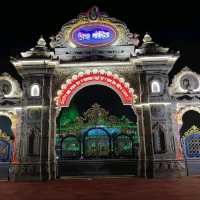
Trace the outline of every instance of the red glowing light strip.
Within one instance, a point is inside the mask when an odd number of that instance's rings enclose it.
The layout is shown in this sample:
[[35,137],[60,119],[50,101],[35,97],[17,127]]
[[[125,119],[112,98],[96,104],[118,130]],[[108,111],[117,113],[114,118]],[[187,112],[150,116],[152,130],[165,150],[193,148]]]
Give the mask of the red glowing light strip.
[[85,85],[90,85],[94,83],[97,84],[101,84],[110,87],[115,91],[116,91],[119,96],[120,96],[123,103],[123,104],[130,105],[132,104],[134,96],[127,86],[118,79],[111,75],[106,74],[102,74],[99,72],[97,73],[84,74],[81,76],[77,76],[77,79],[75,80],[71,80],[71,83],[67,84],[66,83],[66,88],[63,89],[61,94],[58,99],[58,105],[61,106],[69,106],[69,102],[72,97],[75,93],[77,91]]

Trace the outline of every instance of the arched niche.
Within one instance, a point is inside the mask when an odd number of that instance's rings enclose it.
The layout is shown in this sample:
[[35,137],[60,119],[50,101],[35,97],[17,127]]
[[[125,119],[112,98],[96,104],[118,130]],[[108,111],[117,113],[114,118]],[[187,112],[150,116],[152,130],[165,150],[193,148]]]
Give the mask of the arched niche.
[[154,79],[151,83],[151,92],[154,93],[160,93],[161,92],[160,83],[159,81],[155,80]]
[[40,95],[40,88],[39,84],[34,83],[34,85],[33,83],[30,87],[30,96],[33,97],[39,97]]
[[16,156],[17,156],[16,153],[16,128],[18,122],[19,122],[18,118],[16,114],[16,112],[4,111],[0,111],[0,136],[1,140],[6,141],[10,146],[10,153],[9,162],[15,163],[18,162]]
[[[198,114],[200,114],[200,108],[197,104],[196,106],[194,105],[181,105],[178,109],[175,115],[177,125],[176,136],[175,134],[176,144],[176,159],[182,160],[184,159],[183,148],[181,142],[181,134],[183,126],[183,124],[184,120],[183,122],[184,115],[191,111],[196,112]],[[191,117],[186,123],[192,120]]]

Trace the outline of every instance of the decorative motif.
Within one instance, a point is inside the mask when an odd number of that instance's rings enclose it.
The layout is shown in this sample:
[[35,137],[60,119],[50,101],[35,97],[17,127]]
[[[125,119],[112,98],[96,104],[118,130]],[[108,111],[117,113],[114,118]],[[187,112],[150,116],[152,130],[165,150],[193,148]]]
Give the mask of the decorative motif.
[[147,32],[144,36],[143,40],[143,44],[137,49],[136,50],[136,55],[142,55],[146,54],[144,55],[157,54],[164,54],[168,53],[169,49],[170,48],[165,48],[160,46],[154,42],[153,41],[151,37]]
[[200,135],[198,134],[194,134],[185,139],[186,147],[186,152],[187,156],[191,158],[194,157],[200,157]]
[[9,162],[11,157],[11,151],[10,136],[9,136],[4,132],[0,129],[0,162]]
[[[131,34],[126,25],[120,21],[110,17],[104,13],[100,12],[97,7],[92,7],[89,11],[85,13],[81,13],[76,19],[74,19],[63,25],[61,30],[56,37],[51,37],[51,41],[50,44],[52,48],[59,47],[67,47],[88,46],[93,47],[111,44],[112,45],[125,45],[132,44],[134,47],[133,38],[133,34]],[[91,40],[88,41],[89,37]],[[93,35],[91,35],[94,34],[94,38]]]
[[137,128],[136,124],[124,116],[120,118],[115,116],[109,115],[109,113],[98,104],[96,103],[80,116],[74,108],[69,111],[70,107],[67,109],[63,107],[61,114],[57,120],[58,124],[56,142],[57,145],[56,150],[58,157],[60,156],[63,158],[70,158],[83,159],[88,157],[91,158],[98,158],[96,157],[105,158],[114,156],[119,158],[126,157],[136,157],[138,144],[139,144],[139,137],[137,132]]
[[10,141],[10,136],[8,135],[0,129],[0,140],[9,141]]
[[109,115],[109,112],[102,108],[99,104],[95,103],[86,112],[85,111],[81,117],[74,108],[67,112],[62,112],[62,114],[60,117],[60,124],[58,129],[62,132],[70,134],[75,135],[79,134],[81,131],[91,127],[99,126],[103,126],[117,129],[115,128],[121,129],[123,133],[125,133],[129,135],[133,133],[135,131],[132,129],[136,128],[135,123],[131,122],[129,119],[124,116],[120,118],[117,117],[112,115]]
[[165,106],[159,105],[155,105],[157,106],[152,105],[151,108],[151,113],[153,118],[156,118],[161,119],[165,116],[166,110],[165,111]]
[[24,58],[31,57],[50,57],[52,55],[50,51],[49,50],[46,45],[46,41],[44,39],[42,35],[37,42],[37,44],[33,49],[32,47],[29,51],[23,52],[21,52],[21,56]]
[[170,95],[177,96],[189,95],[189,96],[192,95],[200,93],[200,76],[196,73],[192,71],[187,67],[185,67],[175,76],[170,87],[169,86],[169,91]]
[[95,125],[96,124],[101,124],[101,121],[105,122],[108,118],[109,113],[98,104],[96,103],[94,104],[93,104],[91,108],[90,108],[83,114],[84,120],[91,123]]
[[200,109],[199,105],[193,106],[192,107],[191,103],[187,104],[182,104],[181,107],[178,107],[177,110],[175,118],[176,118],[177,123],[181,128],[181,126],[183,123],[182,118],[184,114],[188,111],[195,111],[199,113],[200,113]]
[[19,84],[16,80],[7,73],[3,73],[0,77],[0,98],[3,97],[5,98],[20,97],[22,96],[22,92]]
[[189,130],[185,132],[182,136],[183,148],[184,146],[185,153],[187,157],[192,158],[200,157],[200,129],[194,125],[189,129]]
[[[182,104],[178,104],[177,108],[177,112],[175,114],[176,124],[177,122],[178,128],[176,136],[176,141],[175,139],[177,149],[177,153],[176,158],[180,160],[183,160],[184,154],[183,149],[181,143],[180,130],[180,129],[182,126],[183,122],[182,118],[184,114],[188,111],[191,111],[192,110],[197,112],[200,113],[200,109],[198,105],[194,106],[191,105],[191,103],[185,104],[186,103]],[[184,148],[184,145],[183,146]]]
[[153,43],[152,37],[147,33],[144,35],[143,41],[145,44],[149,43]]
[[93,7],[88,11],[88,15],[91,20],[96,20],[98,17],[100,13],[99,14],[99,10],[98,7],[95,6]]
[[77,75],[72,76],[72,79],[68,79],[65,84],[62,85],[60,90],[57,93],[58,96],[55,98],[57,107],[58,106],[64,106],[68,107],[72,98],[76,92],[80,90],[82,87],[97,84],[105,85],[105,86],[109,87],[115,91],[120,97],[124,105],[131,105],[135,102],[137,97],[134,93],[134,90],[130,87],[128,82],[127,84],[123,78],[118,78],[120,77],[116,74],[113,75],[112,72],[107,72],[103,70],[99,70],[94,69],[93,71],[87,70],[85,73],[81,72]]
[[184,133],[183,133],[182,137],[186,137],[195,133],[196,134],[200,134],[200,130],[197,126],[193,125],[194,126],[190,126],[192,127]]
[[[10,126],[10,130],[8,131],[4,131],[2,132],[11,133],[9,134],[10,136],[10,140],[14,140],[12,142],[12,153],[11,151],[12,157],[12,163],[18,163],[19,148],[17,148],[19,144],[19,141],[17,139],[16,133],[17,135],[19,130],[20,132],[20,128],[19,128],[21,123],[20,122],[20,115],[17,115],[16,111],[12,110],[13,111],[0,111],[0,115],[5,117],[9,118],[9,119],[11,122],[11,124],[6,126],[9,128]],[[7,140],[6,142],[8,142]],[[3,128],[2,129],[3,131]]]
[[12,86],[10,82],[7,80],[0,80],[0,95],[4,95],[2,96],[10,94],[11,90],[12,90]]
[[187,74],[183,75],[180,79],[180,84],[181,88],[187,91],[188,92],[192,92],[194,90],[198,89],[199,85],[199,81],[198,81],[197,77],[193,76],[190,74]]
[[46,46],[46,42],[43,37],[42,35],[37,42],[37,46],[40,47],[41,47],[45,48]]
[[10,160],[11,151],[10,147],[11,148],[9,143],[5,141],[0,139],[0,162],[9,162]]

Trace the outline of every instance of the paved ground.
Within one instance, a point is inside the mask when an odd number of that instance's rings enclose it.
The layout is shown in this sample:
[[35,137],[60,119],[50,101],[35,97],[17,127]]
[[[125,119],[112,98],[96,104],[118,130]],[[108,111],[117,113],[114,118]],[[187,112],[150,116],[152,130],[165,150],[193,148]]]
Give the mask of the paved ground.
[[48,182],[26,182],[22,183],[4,182],[0,182],[0,200],[130,200],[128,199],[135,200],[185,200],[200,200],[200,177],[188,177],[172,179],[156,179],[146,180],[141,178],[131,177],[127,178],[107,178],[85,179],[76,179],[60,180]]

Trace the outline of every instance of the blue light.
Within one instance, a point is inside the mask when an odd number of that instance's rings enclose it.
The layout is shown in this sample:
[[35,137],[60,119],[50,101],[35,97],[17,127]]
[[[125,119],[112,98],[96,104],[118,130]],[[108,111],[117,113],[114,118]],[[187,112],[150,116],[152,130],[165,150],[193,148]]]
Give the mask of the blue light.
[[187,157],[191,158],[196,157],[200,157],[200,143],[199,145],[200,138],[200,134],[194,134],[187,136],[185,139],[186,149],[186,153]]
[[11,146],[8,142],[1,140],[0,141],[0,162],[9,162],[11,157]]
[[92,129],[88,132],[88,136],[95,136],[93,137],[100,136],[107,136],[106,130],[110,135],[120,134],[119,133],[121,132],[119,128],[108,128],[104,127],[104,129],[96,128]]
[[105,25],[84,25],[74,30],[72,34],[72,37],[75,43],[79,45],[86,46],[99,46],[109,44],[115,41],[116,37],[116,33],[112,27]]

